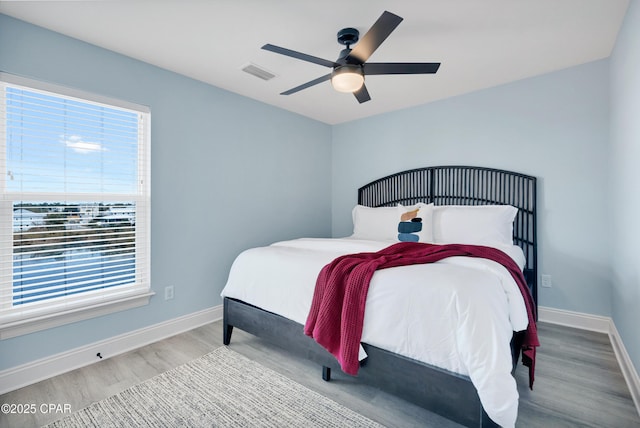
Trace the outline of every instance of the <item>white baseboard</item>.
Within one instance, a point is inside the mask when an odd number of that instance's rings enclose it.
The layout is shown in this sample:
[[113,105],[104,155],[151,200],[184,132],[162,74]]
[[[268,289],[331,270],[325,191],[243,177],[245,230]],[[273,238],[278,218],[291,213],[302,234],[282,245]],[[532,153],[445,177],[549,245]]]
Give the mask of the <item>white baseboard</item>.
[[544,307],[538,307],[538,314],[539,321],[608,334],[612,345],[613,350],[622,372],[637,410],[640,416],[640,378],[635,368],[613,321],[610,317],[605,317],[587,314]]
[[208,323],[222,319],[222,305],[214,307],[166,321],[84,346],[8,369],[0,371],[0,395],[49,378],[100,361],[96,354],[100,353],[103,358],[109,358],[140,347],[204,325]]
[[609,333],[611,321],[611,317],[606,317],[575,312],[545,307],[538,307],[538,317],[539,321],[586,330],[604,333]]
[[636,406],[637,410],[640,416],[640,377],[632,362],[613,321],[611,321],[609,335],[613,349],[619,364],[623,375],[629,387],[631,395]]

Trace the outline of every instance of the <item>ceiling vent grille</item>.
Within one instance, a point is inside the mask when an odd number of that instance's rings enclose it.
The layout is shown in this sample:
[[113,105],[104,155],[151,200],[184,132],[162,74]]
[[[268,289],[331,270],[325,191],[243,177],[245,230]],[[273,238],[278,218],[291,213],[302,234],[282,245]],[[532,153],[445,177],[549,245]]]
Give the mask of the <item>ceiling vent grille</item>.
[[243,71],[254,76],[266,81],[270,80],[276,76],[275,74],[270,72],[263,68],[254,64],[250,63],[242,68],[242,72]]

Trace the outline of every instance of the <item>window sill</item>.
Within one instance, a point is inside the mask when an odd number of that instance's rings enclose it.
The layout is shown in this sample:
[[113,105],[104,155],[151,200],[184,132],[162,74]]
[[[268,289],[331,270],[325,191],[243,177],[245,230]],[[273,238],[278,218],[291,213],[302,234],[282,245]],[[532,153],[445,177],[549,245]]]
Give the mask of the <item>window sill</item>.
[[147,291],[143,293],[125,297],[118,300],[100,303],[85,307],[81,307],[75,309],[7,323],[0,325],[0,340],[11,338],[59,326],[138,307],[147,305],[150,299],[155,293],[152,291]]

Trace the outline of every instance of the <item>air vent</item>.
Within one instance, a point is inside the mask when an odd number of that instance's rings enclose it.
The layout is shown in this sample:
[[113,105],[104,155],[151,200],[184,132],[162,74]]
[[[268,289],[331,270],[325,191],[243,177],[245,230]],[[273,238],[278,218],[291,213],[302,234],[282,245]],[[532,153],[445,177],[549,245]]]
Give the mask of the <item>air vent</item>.
[[242,72],[243,71],[254,76],[266,81],[267,81],[277,76],[275,74],[268,71],[261,67],[251,63],[242,68]]

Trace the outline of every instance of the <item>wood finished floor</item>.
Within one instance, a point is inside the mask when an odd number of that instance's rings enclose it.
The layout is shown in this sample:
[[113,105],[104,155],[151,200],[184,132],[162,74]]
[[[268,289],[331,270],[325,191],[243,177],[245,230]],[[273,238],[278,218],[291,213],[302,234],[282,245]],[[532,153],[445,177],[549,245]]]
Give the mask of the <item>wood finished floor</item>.
[[[539,334],[542,345],[539,350],[534,391],[527,388],[527,373],[525,367],[519,367],[516,373],[520,396],[518,427],[586,427],[603,428],[640,427],[640,419],[617,363],[607,335],[547,324],[539,323]],[[0,403],[29,404],[68,404],[75,411],[179,365],[187,362],[221,346],[222,325],[219,321],[144,347],[0,396]],[[455,427],[459,426],[436,415],[370,387],[359,385],[349,376],[334,372],[330,383],[322,382],[320,368],[313,363],[287,355],[286,351],[274,347],[255,337],[236,329],[233,334],[230,348],[388,427]],[[36,414],[19,416],[0,414],[0,427],[13,428],[38,427],[58,419],[60,415],[37,412]]]

